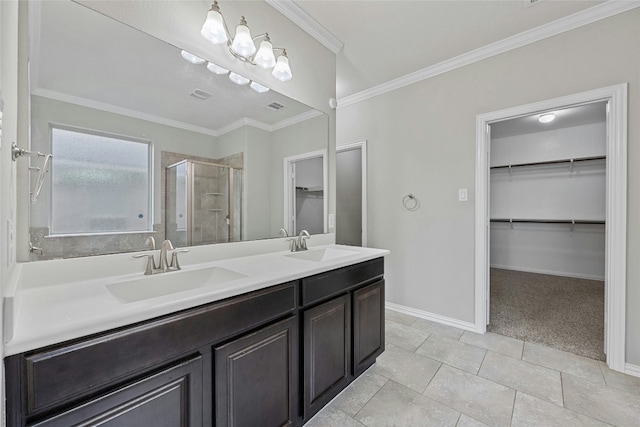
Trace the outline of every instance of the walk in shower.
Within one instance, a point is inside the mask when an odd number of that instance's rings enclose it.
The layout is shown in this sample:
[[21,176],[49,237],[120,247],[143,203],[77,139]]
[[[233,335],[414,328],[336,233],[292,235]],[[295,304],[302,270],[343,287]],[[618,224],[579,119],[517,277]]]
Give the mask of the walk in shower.
[[183,160],[167,167],[165,193],[166,201],[165,234],[177,246],[188,246],[238,241],[242,240],[241,224],[242,212],[242,169],[230,167],[226,165],[189,160]]

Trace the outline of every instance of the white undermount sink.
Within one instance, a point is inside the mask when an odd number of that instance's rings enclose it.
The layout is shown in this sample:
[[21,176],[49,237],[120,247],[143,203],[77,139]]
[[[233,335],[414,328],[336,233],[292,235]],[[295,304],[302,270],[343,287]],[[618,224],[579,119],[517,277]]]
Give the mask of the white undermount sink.
[[333,260],[357,254],[359,252],[335,248],[323,248],[321,249],[313,249],[305,251],[290,253],[292,254],[284,255],[289,257],[303,260],[319,262]]
[[133,280],[106,285],[108,291],[123,303],[129,303],[195,289],[200,287],[220,284],[246,277],[246,275],[221,267],[205,268],[185,271],[185,270],[145,276]]

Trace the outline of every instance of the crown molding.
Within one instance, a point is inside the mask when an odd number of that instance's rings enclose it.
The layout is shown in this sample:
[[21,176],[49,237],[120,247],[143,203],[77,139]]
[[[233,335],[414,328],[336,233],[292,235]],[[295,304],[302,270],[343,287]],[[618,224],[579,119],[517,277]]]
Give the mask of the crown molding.
[[415,83],[500,54],[598,21],[640,7],[640,0],[626,1],[610,0],[585,10],[490,44],[422,69],[354,94],[338,99],[338,109],[339,109]]
[[313,118],[323,114],[323,113],[317,110],[310,110],[300,114],[277,122],[271,125],[249,118],[243,118],[229,124],[217,130],[219,136],[220,136],[245,126],[250,126],[270,132],[278,130]]
[[34,95],[52,99],[112,113],[135,118],[159,124],[212,136],[218,136],[218,132],[214,130],[154,115],[105,103],[71,95],[47,89],[39,88],[34,88],[31,93]]
[[270,5],[277,10],[335,54],[336,54],[343,48],[343,42],[336,37],[292,0],[264,0]]
[[116,114],[122,115],[155,123],[212,136],[217,137],[242,127],[245,126],[250,126],[270,132],[284,128],[291,125],[305,121],[323,114],[322,112],[313,109],[289,118],[282,120],[271,125],[251,118],[242,118],[231,123],[216,130],[211,129],[153,115],[88,99],[41,88],[36,88],[31,91],[33,95],[82,106]]
[[271,126],[271,131],[273,131],[281,129],[313,118],[324,114],[320,111],[312,109],[308,111],[281,121],[276,123]]

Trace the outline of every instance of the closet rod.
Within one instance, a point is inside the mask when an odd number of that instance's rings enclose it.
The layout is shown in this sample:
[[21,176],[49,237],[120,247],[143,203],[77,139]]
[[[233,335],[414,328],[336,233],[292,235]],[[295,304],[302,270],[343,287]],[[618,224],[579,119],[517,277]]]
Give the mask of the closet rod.
[[556,160],[536,162],[526,163],[521,163],[509,165],[493,166],[489,169],[498,169],[516,167],[530,166],[541,165],[554,164],[569,163],[583,161],[597,160],[606,159],[606,156],[593,156],[591,157],[585,157],[569,159]]
[[535,223],[558,224],[605,224],[605,221],[599,220],[568,220],[546,219],[511,219],[499,218],[490,219],[490,222],[511,223]]

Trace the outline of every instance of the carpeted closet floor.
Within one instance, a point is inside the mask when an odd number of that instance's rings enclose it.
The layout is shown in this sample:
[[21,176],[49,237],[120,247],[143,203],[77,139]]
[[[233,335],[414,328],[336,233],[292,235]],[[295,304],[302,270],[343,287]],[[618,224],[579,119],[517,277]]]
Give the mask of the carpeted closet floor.
[[604,341],[604,282],[491,268],[490,279],[490,323],[488,330],[495,333],[527,341],[538,343],[590,358],[604,361],[603,345]]

